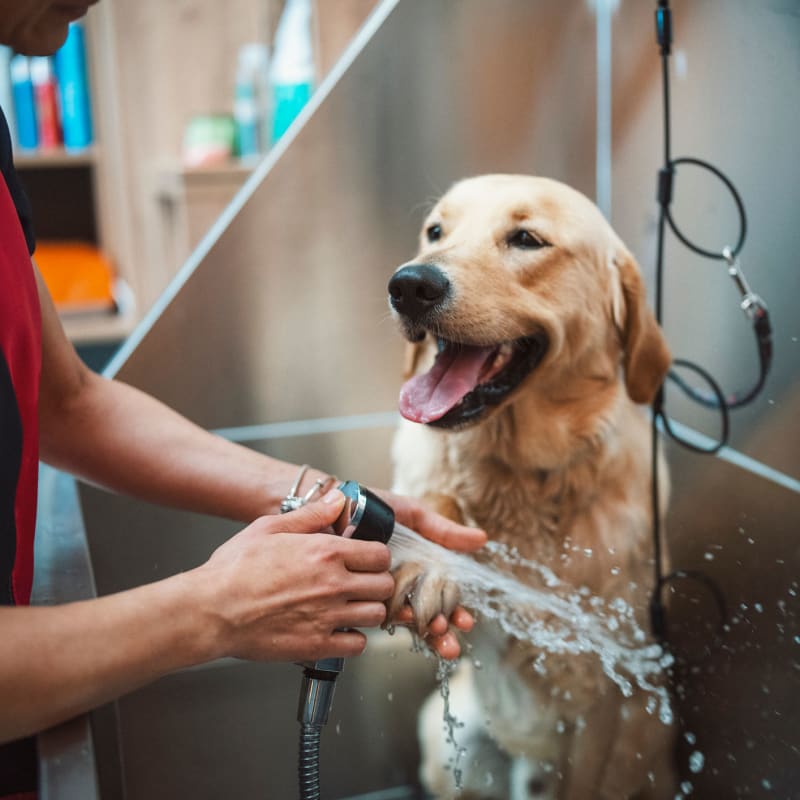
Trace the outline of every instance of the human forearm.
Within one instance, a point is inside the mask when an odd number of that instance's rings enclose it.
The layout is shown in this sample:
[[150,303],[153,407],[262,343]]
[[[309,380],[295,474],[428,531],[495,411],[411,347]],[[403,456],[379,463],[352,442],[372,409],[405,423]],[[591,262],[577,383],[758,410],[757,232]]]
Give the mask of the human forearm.
[[[274,459],[205,431],[151,397],[130,386],[89,374],[81,388],[58,407],[42,414],[42,456],[44,460],[96,484],[157,503],[171,505],[248,522],[265,513],[276,513],[280,503],[297,474],[297,466]],[[303,488],[308,488],[321,473],[311,470],[304,479]]]
[[92,708],[176,669],[213,658],[219,635],[219,623],[196,598],[192,588],[197,579],[188,573],[153,584],[103,598],[59,606],[0,608],[0,627],[4,644],[0,652],[0,741],[17,738],[45,728]]
[[285,661],[356,655],[363,650],[366,640],[355,628],[378,626],[385,618],[384,603],[393,590],[389,551],[383,544],[314,533],[327,527],[342,511],[345,496],[333,491],[325,499],[283,516],[262,517],[222,545],[204,565],[160,582],[102,598],[54,607],[0,607],[0,742],[38,731],[105,702],[179,668],[225,656]]

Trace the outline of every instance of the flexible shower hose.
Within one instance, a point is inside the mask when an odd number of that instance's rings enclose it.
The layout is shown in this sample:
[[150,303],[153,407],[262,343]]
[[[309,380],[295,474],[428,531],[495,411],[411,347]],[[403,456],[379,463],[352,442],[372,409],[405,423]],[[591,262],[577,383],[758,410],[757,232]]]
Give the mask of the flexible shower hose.
[[299,746],[298,773],[300,796],[300,800],[320,800],[319,762],[321,726],[307,724],[303,724],[301,728]]

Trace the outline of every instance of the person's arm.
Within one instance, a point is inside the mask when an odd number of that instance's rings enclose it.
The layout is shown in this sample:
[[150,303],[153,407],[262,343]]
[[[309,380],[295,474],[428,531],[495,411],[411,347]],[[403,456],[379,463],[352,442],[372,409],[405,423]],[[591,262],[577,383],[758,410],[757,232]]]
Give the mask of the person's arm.
[[[129,385],[104,378],[90,371],[80,360],[65,335],[49,295],[37,270],[42,311],[43,359],[40,407],[41,459],[96,484],[154,502],[235,519],[246,523],[263,514],[278,512],[280,502],[297,476],[298,467],[256,452],[204,430],[160,402]],[[451,549],[470,551],[481,547],[487,541],[484,532],[454,523],[425,508],[419,501],[381,492],[394,508],[398,521]],[[307,490],[323,473],[312,469],[306,474],[301,490]]]
[[[44,282],[36,268],[42,314],[42,376],[40,396],[40,452],[43,460],[97,485],[157,503],[230,518],[247,523],[264,514],[275,513],[298,473],[298,466],[263,455],[204,430],[155,399],[129,385],[104,378],[89,370],[80,360],[64,332]],[[393,507],[398,522],[451,549],[471,552],[486,544],[485,532],[459,525],[435,513],[415,499],[379,492]],[[445,658],[457,658],[461,648],[443,616],[429,625],[429,644]],[[449,621],[463,632],[472,628],[472,618],[460,607]],[[312,469],[306,474],[300,492],[307,490],[323,473]]]
[[97,599],[51,607],[0,607],[0,742],[28,735],[88,710],[177,669],[225,656],[262,660],[292,661],[359,654],[365,646],[365,636],[357,631],[339,629],[378,626],[385,618],[384,600],[392,593],[394,582],[389,572],[390,554],[385,545],[314,533],[327,527],[342,511],[344,496],[336,490],[321,500],[287,515],[261,518],[222,545],[203,566],[149,585]]
[[205,430],[138,389],[98,375],[85,366],[66,337],[49,294],[37,269],[36,273],[42,314],[42,367],[39,411],[41,460],[105,488],[139,497],[145,500],[248,522],[262,515],[275,512],[297,473],[297,468],[228,441]]

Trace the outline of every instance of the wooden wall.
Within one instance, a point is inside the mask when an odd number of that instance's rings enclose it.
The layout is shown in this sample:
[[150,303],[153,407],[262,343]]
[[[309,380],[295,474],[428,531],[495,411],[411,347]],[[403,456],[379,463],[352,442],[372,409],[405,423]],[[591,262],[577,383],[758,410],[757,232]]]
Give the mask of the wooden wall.
[[[111,245],[137,295],[140,314],[147,310],[177,269],[164,248],[157,189],[163,172],[178,164],[185,122],[195,113],[230,111],[233,99],[237,53],[240,46],[251,41],[271,41],[283,6],[283,0],[136,0],[132,2],[108,0],[91,11],[95,42],[93,67],[96,77],[98,116],[103,118],[106,196],[110,199],[105,213],[124,218],[108,221]],[[317,0],[315,14],[317,26],[319,73],[324,76],[378,0]]]

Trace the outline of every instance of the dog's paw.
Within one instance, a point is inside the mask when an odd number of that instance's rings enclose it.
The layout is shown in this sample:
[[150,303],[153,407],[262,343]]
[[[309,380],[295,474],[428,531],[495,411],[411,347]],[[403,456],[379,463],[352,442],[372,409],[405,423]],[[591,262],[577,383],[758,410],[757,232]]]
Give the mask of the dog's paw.
[[412,625],[421,637],[427,633],[430,623],[441,613],[448,620],[458,604],[459,592],[457,585],[442,574],[414,562],[406,562],[393,570],[395,581],[395,592],[387,604],[387,625],[397,622],[405,606],[411,606],[414,621]]

